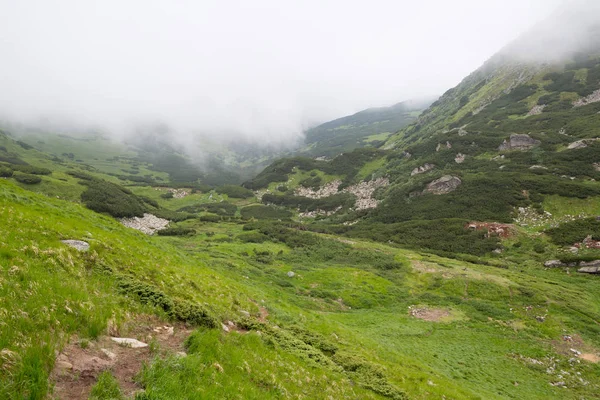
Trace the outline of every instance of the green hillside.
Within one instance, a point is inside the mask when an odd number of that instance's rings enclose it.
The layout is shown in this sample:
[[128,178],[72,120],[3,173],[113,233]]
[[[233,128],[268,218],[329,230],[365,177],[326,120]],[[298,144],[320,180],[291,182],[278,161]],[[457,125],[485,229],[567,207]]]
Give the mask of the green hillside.
[[361,111],[355,114],[324,123],[305,132],[305,143],[307,147],[301,153],[315,157],[330,157],[362,147],[369,146],[377,146],[386,140],[391,135],[415,121],[418,116],[431,102],[425,101],[412,101],[402,102],[389,107],[372,108]]
[[[137,400],[208,399],[600,399],[600,58],[596,45],[568,56],[568,60],[545,62],[517,58],[508,47],[431,105],[410,126],[379,131],[391,109],[362,113],[328,124],[309,135],[314,151],[331,152],[328,160],[299,156],[279,159],[238,187],[224,169],[199,176],[190,159],[156,138],[118,146],[99,135],[17,134],[8,130],[0,133],[0,399],[133,399]],[[402,108],[402,125],[416,115]]]

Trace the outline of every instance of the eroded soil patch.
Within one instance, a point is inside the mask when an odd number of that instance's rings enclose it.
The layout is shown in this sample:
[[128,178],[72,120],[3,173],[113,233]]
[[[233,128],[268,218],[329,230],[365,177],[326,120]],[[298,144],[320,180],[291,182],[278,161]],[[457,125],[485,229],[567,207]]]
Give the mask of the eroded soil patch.
[[443,322],[447,321],[451,318],[451,314],[449,310],[439,308],[419,307],[413,306],[409,306],[409,314],[414,317],[420,319],[427,321],[434,322]]
[[[111,336],[102,336],[95,341],[89,341],[72,338],[70,342],[58,356],[51,376],[54,386],[51,398],[65,400],[75,400],[88,399],[91,389],[96,382],[99,374],[108,369],[118,381],[123,393],[128,396],[141,389],[135,382],[135,377],[144,365],[153,357],[179,353],[183,356],[183,343],[192,331],[182,324],[168,324],[153,316],[141,316],[119,329],[111,331]],[[115,342],[110,338],[115,336],[133,338],[149,345],[139,348],[126,347]]]

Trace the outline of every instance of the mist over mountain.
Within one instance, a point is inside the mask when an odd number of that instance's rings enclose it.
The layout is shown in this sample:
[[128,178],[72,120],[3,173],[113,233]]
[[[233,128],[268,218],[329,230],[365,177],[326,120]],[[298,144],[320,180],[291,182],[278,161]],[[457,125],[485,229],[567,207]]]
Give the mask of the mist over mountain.
[[[201,160],[201,148],[188,146],[198,138],[208,138],[214,143],[246,141],[266,147],[284,147],[301,137],[304,129],[367,108],[441,93],[532,23],[549,13],[558,0],[490,1],[482,8],[478,2],[467,0],[452,3],[429,0],[412,5],[380,0],[366,7],[361,2],[333,1],[324,4],[315,1],[283,3],[267,0],[250,3],[235,1],[226,5],[216,1],[171,3],[162,1],[49,2],[28,0],[4,3],[0,23],[0,51],[3,55],[3,73],[0,77],[0,119],[68,128],[72,131],[94,129],[120,139],[156,123],[168,126],[173,139]],[[442,68],[438,68],[439,60],[453,60]]]

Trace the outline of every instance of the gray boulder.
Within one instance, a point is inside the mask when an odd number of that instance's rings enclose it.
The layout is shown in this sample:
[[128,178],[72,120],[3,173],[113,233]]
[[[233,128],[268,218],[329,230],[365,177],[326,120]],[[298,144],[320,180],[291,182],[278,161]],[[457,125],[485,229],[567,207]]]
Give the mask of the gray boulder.
[[433,164],[427,163],[423,165],[416,168],[411,172],[411,176],[424,173],[429,171],[435,168],[435,165]]
[[549,260],[544,263],[544,266],[550,268],[554,268],[565,267],[568,265],[558,260]]
[[84,251],[88,251],[90,247],[89,243],[79,240],[62,240],[60,241],[70,247],[75,248],[76,250],[84,252]]
[[600,274],[600,266],[595,266],[597,267],[582,267],[578,269],[578,272],[582,273],[593,274]]
[[446,194],[451,192],[457,189],[462,183],[461,179],[455,176],[450,175],[446,175],[442,177],[429,183],[423,193],[430,193],[436,195]]
[[528,150],[532,148],[541,144],[541,141],[531,138],[528,134],[512,134],[509,140],[505,140],[499,147],[499,151],[514,150],[522,150],[520,151]]

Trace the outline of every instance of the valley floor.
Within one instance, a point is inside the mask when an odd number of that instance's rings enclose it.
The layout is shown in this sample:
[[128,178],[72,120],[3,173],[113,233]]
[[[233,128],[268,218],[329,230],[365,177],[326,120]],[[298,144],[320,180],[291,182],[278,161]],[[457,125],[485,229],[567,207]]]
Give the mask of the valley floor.
[[[289,241],[249,243],[237,238],[245,233],[242,223],[187,221],[198,233],[190,237],[150,237],[76,204],[25,191],[9,181],[0,179],[0,398],[86,398],[64,395],[82,385],[91,398],[182,399],[240,398],[355,399],[588,399],[599,398],[600,313],[600,278],[544,269],[534,263],[516,264],[507,260],[505,267],[469,263],[371,242],[305,233],[314,239],[303,246]],[[106,354],[99,352],[110,336],[129,335],[150,344],[125,376]],[[106,368],[89,369],[78,375],[75,353],[97,357]],[[65,238],[88,241],[90,250],[82,253],[61,243]],[[171,345],[154,329],[161,326],[174,327],[178,342]],[[109,352],[123,354],[139,350],[114,347]]]

